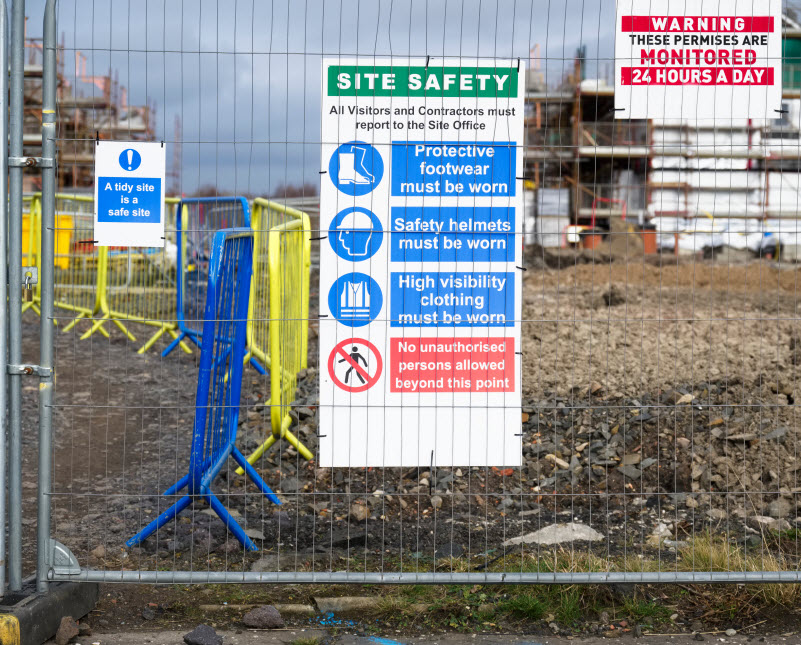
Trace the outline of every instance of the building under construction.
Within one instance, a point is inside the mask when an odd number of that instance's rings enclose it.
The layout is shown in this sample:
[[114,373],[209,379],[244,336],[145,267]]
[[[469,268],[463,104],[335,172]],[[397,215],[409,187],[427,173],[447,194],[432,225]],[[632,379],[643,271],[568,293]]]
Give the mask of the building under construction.
[[535,48],[527,78],[526,107],[527,136],[525,161],[528,192],[526,225],[527,241],[551,247],[568,246],[591,228],[603,234],[633,225],[654,227],[659,246],[682,252],[727,245],[758,251],[766,245],[766,237],[783,237],[787,249],[800,245],[795,239],[801,184],[801,150],[799,146],[799,125],[801,121],[801,27],[786,16],[783,21],[783,109],[773,120],[729,120],[723,125],[680,120],[615,120],[613,78],[587,78],[585,52],[577,51],[572,70],[557,88],[547,87]]
[[[63,39],[57,53],[58,69],[57,92],[58,174],[57,178],[59,189],[75,192],[90,192],[94,184],[94,159],[92,147],[97,139],[146,141],[154,139],[155,105],[128,105],[126,88],[119,83],[117,74],[111,69],[104,75],[91,75],[87,73],[87,58],[82,52],[64,48]],[[26,49],[24,95],[24,152],[26,156],[41,157],[42,71],[43,52],[41,39],[26,38]],[[41,176],[26,172],[24,190],[31,193],[40,190]]]

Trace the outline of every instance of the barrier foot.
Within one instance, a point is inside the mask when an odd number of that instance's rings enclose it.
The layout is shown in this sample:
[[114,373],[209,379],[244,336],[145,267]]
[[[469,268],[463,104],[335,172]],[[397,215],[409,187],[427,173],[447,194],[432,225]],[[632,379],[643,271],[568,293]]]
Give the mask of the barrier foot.
[[[153,347],[158,340],[166,333],[170,334],[174,340],[180,336],[175,330],[175,323],[165,324],[167,323],[161,325],[157,331],[152,335],[142,347],[137,350],[137,354],[143,354]],[[184,353],[191,354],[192,352],[191,348],[182,341],[180,341],[179,345]]]
[[204,498],[207,500],[210,506],[225,524],[227,529],[241,542],[247,551],[258,551],[258,548],[245,533],[243,528],[236,522],[224,506],[210,490],[206,489],[203,493]]
[[308,461],[313,460],[313,455],[305,445],[291,432],[288,429],[283,432],[283,438],[287,440],[299,453],[304,458]]
[[131,538],[125,543],[126,547],[130,548],[140,543],[157,530],[173,519],[180,512],[190,505],[192,497],[187,494],[160,515],[141,531]]
[[[270,448],[275,444],[278,439],[272,432],[269,436],[247,459],[248,464],[253,464]],[[245,473],[244,467],[240,467],[235,471],[237,475],[244,475]]]
[[126,335],[128,339],[134,342],[137,341],[135,337],[120,320],[114,318],[112,320],[117,327]]
[[254,368],[258,369],[259,367],[264,370],[264,375],[271,367],[270,357],[259,351],[254,351],[249,348],[244,360],[243,365],[247,364],[255,359],[257,362],[253,364]]
[[[38,305],[34,302],[25,302],[22,308],[21,313],[25,313],[29,309],[33,310],[35,314],[41,317],[41,311]],[[58,326],[58,320],[53,319],[54,326]]]
[[31,577],[23,580],[22,589],[17,593],[7,593],[0,603],[0,642],[5,645],[34,644],[48,642],[56,634],[63,617],[70,616],[77,620],[86,615],[95,608],[99,598],[99,585],[95,583],[75,582],[49,582],[47,593],[42,594],[36,593],[35,579]]
[[263,366],[249,353],[245,358],[245,364],[249,363],[259,374],[267,376],[267,372]]
[[102,334],[107,338],[109,337],[108,333],[103,327],[104,323],[109,319],[109,315],[110,314],[106,313],[99,319],[95,321],[91,328],[80,337],[80,340],[84,340],[87,339],[97,331],[98,331]]
[[180,342],[182,342],[183,338],[187,336],[186,332],[181,332],[181,334],[174,338],[174,339],[167,347],[162,353],[161,356],[164,357],[168,356]]
[[163,496],[169,496],[177,494],[181,490],[187,486],[189,482],[189,473],[180,479],[168,489],[163,493]]
[[[299,453],[304,458],[309,461],[315,458],[309,449],[289,430],[292,421],[290,416],[286,416],[283,422],[280,435],[272,434],[267,438],[263,444],[256,449],[247,459],[248,464],[253,464],[271,447],[280,439],[286,439]],[[242,475],[246,472],[240,467],[235,471],[237,475]]]
[[234,447],[231,454],[235,461],[243,467],[248,476],[266,497],[276,505],[282,505],[281,501],[268,485],[263,480],[250,463],[244,457],[238,449]]
[[167,330],[167,325],[163,324],[145,343],[144,345],[137,350],[137,354],[143,354],[153,346],[156,342]]
[[175,338],[162,353],[162,357],[168,356],[177,346],[181,346],[186,353],[191,353],[191,350],[182,342],[184,338],[188,339],[200,347],[200,344],[197,339],[193,335],[183,331],[179,334],[170,330],[167,331]]
[[[180,348],[187,354],[193,354],[191,349],[185,342],[181,341],[179,343]],[[174,339],[178,338],[179,334],[173,328],[169,328],[167,331]]]
[[77,316],[69,323],[67,325],[63,330],[65,333],[69,331],[77,324],[79,320],[86,318],[89,315],[85,312],[82,312]]

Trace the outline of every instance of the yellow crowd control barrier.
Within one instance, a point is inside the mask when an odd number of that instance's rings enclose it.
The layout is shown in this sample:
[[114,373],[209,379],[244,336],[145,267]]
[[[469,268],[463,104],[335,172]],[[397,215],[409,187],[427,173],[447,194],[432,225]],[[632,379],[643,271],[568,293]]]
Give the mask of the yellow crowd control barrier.
[[306,459],[312,459],[313,455],[291,431],[290,403],[295,399],[298,372],[307,367],[311,229],[307,213],[258,197],[252,204],[251,225],[254,235],[254,255],[247,331],[248,353],[245,360],[256,359],[270,371],[270,434],[261,446],[247,458],[249,463],[254,464],[268,448],[281,439],[285,439]]
[[[94,214],[94,198],[88,195],[56,194],[56,207],[54,303],[56,307],[77,314],[63,329],[68,332],[82,319],[93,320],[92,325],[80,338],[86,339],[96,332],[108,337],[104,324],[111,320],[132,342],[136,338],[122,321],[130,321],[160,327],[164,319],[174,315],[174,270],[170,256],[170,243],[168,238],[164,249],[96,247],[93,240]],[[31,196],[27,217],[23,222],[23,252],[27,266],[38,266],[41,235],[41,193]],[[38,283],[32,302],[26,302],[23,311],[30,307],[39,314],[40,291]],[[179,199],[167,198],[167,217]]]

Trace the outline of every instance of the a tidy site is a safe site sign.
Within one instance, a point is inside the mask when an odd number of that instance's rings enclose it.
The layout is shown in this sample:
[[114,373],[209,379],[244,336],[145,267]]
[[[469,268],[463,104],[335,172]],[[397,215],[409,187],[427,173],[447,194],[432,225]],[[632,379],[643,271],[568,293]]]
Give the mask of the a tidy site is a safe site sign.
[[328,240],[322,242],[320,281],[320,459],[323,466],[497,465],[512,466],[521,464],[520,360],[521,278],[522,167],[524,70],[517,61],[424,59],[384,60],[328,59],[323,62],[321,227]]
[[164,215],[166,158],[164,146],[160,142],[116,141],[99,141],[95,147],[95,210],[94,237],[96,246],[119,246],[164,247]]
[[617,118],[677,118],[700,119],[750,118],[777,118],[777,111],[781,110],[782,84],[782,43],[781,0],[620,0],[617,4],[615,60],[615,106]]

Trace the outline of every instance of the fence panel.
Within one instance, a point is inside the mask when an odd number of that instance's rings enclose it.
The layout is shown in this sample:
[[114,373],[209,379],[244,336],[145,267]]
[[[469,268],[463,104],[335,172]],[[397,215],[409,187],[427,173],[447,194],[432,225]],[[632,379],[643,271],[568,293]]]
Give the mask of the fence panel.
[[308,343],[309,283],[311,235],[310,221],[307,214],[290,207],[257,197],[253,204],[252,229],[254,233],[254,271],[251,286],[248,322],[248,360],[254,357],[269,369],[270,413],[265,415],[264,424],[266,439],[247,459],[252,464],[279,439],[286,439],[307,460],[313,459],[313,455],[289,429],[292,423],[288,407],[295,399],[297,373],[307,367]]
[[[56,196],[55,265],[55,307],[76,314],[63,330],[69,331],[79,320],[91,318],[100,312],[100,293],[97,287],[102,271],[105,253],[93,244],[94,199],[90,196],[59,194]],[[32,212],[36,226],[34,234],[37,244],[41,244],[41,195],[34,197]],[[108,336],[104,328],[101,333]]]
[[245,352],[246,328],[253,248],[251,233],[246,229],[217,230],[210,246],[207,289],[195,415],[189,472],[165,492],[164,496],[169,499],[185,488],[188,492],[125,544],[129,548],[137,545],[173,519],[196,499],[204,499],[246,550],[259,550],[212,491],[210,486],[230,457],[248,469],[248,475],[271,502],[280,505],[280,501],[246,461],[235,445],[237,432],[243,360]]
[[[161,355],[166,356],[186,339],[200,346],[200,322],[206,298],[206,282],[212,242],[216,231],[223,228],[240,227],[250,227],[250,207],[244,197],[183,199],[177,208],[176,229],[177,269],[176,309],[178,334]],[[142,349],[147,349],[166,328],[162,327]]]
[[[93,234],[94,200],[91,196],[59,194],[56,199],[55,254],[56,284],[55,305],[61,309],[78,313],[62,329],[67,332],[82,319],[92,319],[92,325],[80,338],[85,339],[98,331],[108,338],[105,321],[112,320],[130,340],[135,340],[134,334],[120,321],[127,320],[161,327],[165,319],[174,319],[176,298],[174,258],[170,252],[174,248],[175,231],[167,228],[167,248],[161,250],[140,248],[128,249],[94,246]],[[40,268],[41,224],[41,192],[25,198],[26,209],[23,215],[23,266]],[[23,312],[31,309],[38,314],[41,284],[37,282],[32,288],[33,296],[23,304]],[[174,210],[179,200],[167,197],[167,219],[174,227]]]
[[[52,537],[73,552],[79,567],[48,566],[49,579],[115,582],[378,582],[382,583],[801,582],[798,392],[798,204],[801,98],[786,91],[780,118],[717,122],[616,119],[611,40],[619,5],[606,0],[587,7],[575,0],[546,15],[536,3],[488,1],[455,12],[436,3],[344,3],[240,2],[161,3],[157,12],[109,3],[59,0],[60,34],[42,49],[60,58],[47,74],[61,74],[58,112],[53,284],[37,285],[30,308],[38,310],[42,289],[54,289],[56,309],[52,487],[38,501],[53,506]],[[391,344],[419,340],[466,343],[494,337],[482,326],[435,325],[403,328],[391,302],[442,300],[447,314],[476,303],[475,273],[515,285],[515,314],[504,320],[523,332],[508,361],[523,404],[482,392],[448,392],[394,391],[404,365]],[[164,251],[93,248],[91,199],[83,196],[97,138],[165,141],[175,199],[169,202]],[[475,195],[469,207],[447,195],[399,194],[414,189],[395,180],[404,171],[460,174],[446,158],[412,164],[384,135],[405,133],[412,121],[424,151],[496,149],[523,167],[506,186],[532,208],[534,243],[522,249],[522,213],[511,201],[496,213],[495,196]],[[459,448],[466,431],[477,431],[489,450],[501,444],[497,432],[520,419],[514,466],[470,461],[440,466],[434,456],[403,461],[407,447],[433,437],[439,447]],[[335,74],[321,76],[325,59],[345,67],[414,68],[425,84],[401,98],[395,78],[351,105],[345,93],[373,89],[371,70],[349,86]],[[392,427],[383,461],[327,467],[319,447],[334,442],[320,427],[321,413],[334,412],[337,441],[356,452],[375,440],[377,425]],[[253,257],[226,264],[228,288],[216,290],[213,242],[226,228],[251,229]],[[356,340],[384,359],[381,385],[364,391],[332,382],[342,362],[360,374]],[[506,96],[481,96],[462,71],[484,66],[507,73],[520,87],[523,111],[512,110]],[[350,212],[381,220],[383,241],[354,253],[335,245],[363,227],[334,231]],[[41,268],[42,198],[33,195],[23,226],[23,262]],[[456,251],[479,242],[484,216],[509,227],[491,231],[487,243],[503,238],[521,263]],[[377,312],[333,283],[354,274],[352,292],[375,280],[385,297]],[[436,349],[408,361],[411,372],[454,358]],[[341,307],[371,318],[369,328],[346,324],[334,314]],[[229,350],[230,330],[244,328],[245,355]],[[347,356],[320,349],[320,331],[333,335]],[[332,113],[360,133],[357,139],[325,124]],[[320,396],[344,390],[349,396],[330,407]],[[124,544],[158,517],[158,531]],[[33,424],[23,440],[30,456],[37,447]],[[383,160],[382,173],[371,172],[369,147]],[[334,250],[337,272],[316,268]],[[153,335],[133,353],[137,327]],[[342,95],[320,96],[328,82],[341,84]],[[519,141],[506,130],[511,118],[523,124]],[[416,288],[419,272],[441,286]],[[188,502],[205,496],[216,514]],[[177,496],[176,481],[189,484],[189,498]],[[164,508],[176,500],[185,508],[180,517]],[[446,281],[467,283],[457,299]],[[109,77],[89,76],[79,58]],[[499,169],[489,158],[470,172]],[[468,361],[467,373],[491,369]],[[129,89],[124,102],[116,71]]]

